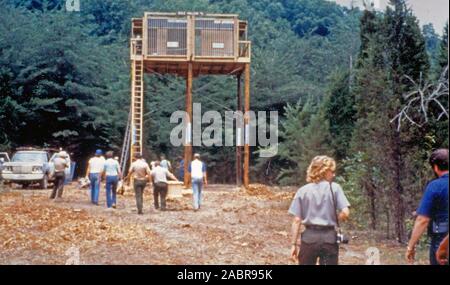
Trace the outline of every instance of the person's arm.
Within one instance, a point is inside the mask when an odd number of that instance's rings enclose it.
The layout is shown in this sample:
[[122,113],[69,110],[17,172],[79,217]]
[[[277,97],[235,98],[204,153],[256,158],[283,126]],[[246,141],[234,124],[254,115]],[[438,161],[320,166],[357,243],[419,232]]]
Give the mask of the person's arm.
[[156,183],[155,182],[155,181],[154,177],[153,172],[150,176],[149,182],[152,184]]
[[298,258],[299,250],[301,245],[300,234],[300,230],[302,222],[302,219],[298,217],[294,217],[291,227],[291,258],[294,262],[298,262]]
[[100,174],[101,179],[104,180],[106,176],[106,164],[103,165],[103,170]]
[[289,208],[288,213],[294,216],[291,227],[291,240],[290,238],[291,246],[291,259],[295,262],[299,261],[298,260],[298,256],[301,244],[300,236],[300,232],[302,221],[302,216],[301,212],[302,207],[301,206],[301,202],[299,196],[299,192],[297,192]]
[[339,220],[343,222],[347,221],[349,217],[350,213],[350,211],[348,207],[347,207],[343,209],[342,209],[338,216]]
[[419,240],[421,236],[426,230],[428,226],[431,219],[432,210],[433,206],[434,196],[432,189],[432,183],[428,184],[418,209],[417,210],[417,216],[410,239],[408,243],[408,246],[406,251],[405,258],[409,263],[413,263],[415,258],[415,247]]
[[149,182],[152,183],[152,178],[153,180],[151,170],[149,166],[146,167],[146,172],[148,179]]
[[174,174],[173,174],[169,171],[167,171],[167,175],[170,179],[175,181],[179,181]]
[[204,184],[206,187],[208,184],[207,173],[205,172],[203,176]]
[[413,263],[415,258],[415,247],[423,233],[426,231],[430,221],[430,218],[425,216],[419,215],[416,219],[412,233],[411,238],[408,244],[406,255],[405,254],[406,259],[409,263]]
[[87,171],[86,172],[86,176],[84,177],[88,178],[89,177],[90,169],[90,163],[88,163]]
[[130,166],[128,174],[124,179],[123,181],[126,182],[128,182],[129,185],[129,180],[132,175],[134,172],[134,167],[132,166]]
[[122,173],[121,171],[119,162],[116,162],[117,171],[119,180],[123,179],[122,178]]
[[207,174],[206,167],[205,163],[202,163],[202,167],[204,184],[206,187],[208,184]]
[[440,265],[444,265],[448,263],[449,251],[449,235],[447,235],[441,243],[436,253],[436,258],[438,262]]
[[342,188],[339,184],[335,183],[333,183],[333,188],[336,192],[335,191],[337,206],[338,211],[339,209],[338,219],[343,222],[347,221],[350,215],[350,204]]

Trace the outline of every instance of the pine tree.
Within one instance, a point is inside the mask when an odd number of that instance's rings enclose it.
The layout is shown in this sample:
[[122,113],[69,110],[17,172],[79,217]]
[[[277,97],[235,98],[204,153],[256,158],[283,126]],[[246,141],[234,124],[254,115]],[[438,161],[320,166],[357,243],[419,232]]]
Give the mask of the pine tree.
[[286,108],[286,118],[282,125],[282,129],[280,132],[280,137],[283,142],[280,146],[279,151],[279,157],[287,162],[287,167],[283,168],[278,178],[282,184],[289,184],[300,185],[305,183],[306,177],[306,170],[312,158],[318,155],[326,155],[333,156],[334,154],[329,145],[330,139],[328,122],[325,117],[324,110],[319,108],[317,104],[311,98],[302,106],[299,102],[294,106],[288,104]]
[[329,93],[324,103],[325,115],[329,123],[329,126],[331,138],[331,145],[335,151],[336,159],[341,160],[346,158],[349,152],[348,146],[351,139],[356,116],[354,94],[351,90],[350,85],[350,77],[349,73],[341,70],[333,74],[330,81]]

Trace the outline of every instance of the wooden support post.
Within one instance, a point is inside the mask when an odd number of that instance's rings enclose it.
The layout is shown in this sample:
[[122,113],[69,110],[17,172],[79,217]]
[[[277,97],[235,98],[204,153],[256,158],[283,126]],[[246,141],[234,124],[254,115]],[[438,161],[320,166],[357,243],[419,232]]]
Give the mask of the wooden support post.
[[186,81],[186,111],[187,115],[186,122],[187,125],[185,126],[186,130],[186,138],[184,150],[184,184],[187,189],[190,185],[190,174],[188,171],[189,166],[192,159],[192,120],[193,116],[192,93],[193,68],[193,67],[191,62],[189,62],[188,67]]
[[244,188],[248,188],[250,183],[249,178],[250,153],[250,145],[249,147],[250,139],[250,120],[249,116],[250,106],[250,64],[246,62],[244,72],[245,76],[244,80],[245,80],[244,92],[245,100],[245,135],[244,158],[244,171],[243,176]]
[[[236,145],[236,184],[239,188],[242,184],[242,146],[237,144]],[[242,98],[241,85],[241,74],[238,74],[237,77],[237,108],[236,108],[238,112],[242,112]],[[236,136],[240,136],[242,134],[237,132],[236,131]]]

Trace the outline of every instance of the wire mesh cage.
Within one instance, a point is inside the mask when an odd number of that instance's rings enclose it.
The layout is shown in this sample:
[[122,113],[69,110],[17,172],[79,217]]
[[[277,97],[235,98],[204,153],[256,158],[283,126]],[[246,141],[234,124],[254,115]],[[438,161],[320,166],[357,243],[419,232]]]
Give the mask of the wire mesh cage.
[[234,20],[222,19],[202,19],[200,18],[195,20],[195,56],[214,57],[230,57],[234,56],[235,33]]
[[148,21],[148,54],[151,56],[187,56],[187,19],[177,18],[150,18]]

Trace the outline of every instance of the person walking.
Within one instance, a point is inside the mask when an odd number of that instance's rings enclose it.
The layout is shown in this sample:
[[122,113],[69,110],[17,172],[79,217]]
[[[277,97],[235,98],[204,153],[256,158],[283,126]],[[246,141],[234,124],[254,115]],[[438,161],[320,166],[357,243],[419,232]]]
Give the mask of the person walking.
[[423,233],[428,229],[428,234],[431,239],[429,255],[430,265],[440,265],[436,258],[436,253],[441,243],[448,234],[449,219],[448,221],[449,211],[449,149],[438,149],[430,155],[429,163],[437,178],[429,183],[426,187],[424,195],[416,212],[417,216],[411,236],[406,250],[405,257],[408,263],[412,264],[415,259],[415,247]]
[[88,167],[86,173],[86,178],[90,180],[91,194],[91,203],[98,206],[99,195],[100,191],[101,180],[101,176],[104,170],[105,160],[102,155],[103,155],[103,151],[99,149],[95,151],[95,156],[89,160]]
[[119,180],[122,178],[122,174],[120,168],[119,162],[115,159],[113,151],[108,151],[106,154],[106,158],[103,175],[106,177],[106,187],[105,185],[106,193],[106,198],[107,208],[116,208],[116,199],[117,193],[116,193]]
[[[153,184],[154,207],[158,210],[161,203],[161,211],[166,211],[166,199],[168,188],[167,177],[173,180],[178,181],[178,180],[170,171],[165,168],[161,167],[160,162],[156,160],[154,169],[152,169],[151,173]],[[159,202],[160,199],[160,204]]]
[[68,158],[68,154],[64,151],[60,151],[56,156],[54,160],[53,159],[54,170],[53,175],[54,179],[54,183],[52,192],[50,198],[50,199],[54,199],[54,200],[62,198],[63,190],[64,192],[65,174],[65,170],[69,167],[69,163],[67,159]]
[[146,186],[151,176],[151,171],[149,166],[147,162],[146,163],[141,154],[137,153],[135,156],[135,161],[131,164],[128,175],[126,180],[133,176],[133,185],[135,193],[137,209],[139,215],[143,215],[143,194]]
[[171,171],[172,167],[170,161],[166,159],[165,155],[161,155],[160,158],[160,165],[161,167],[166,169],[170,171]]
[[[321,265],[337,265],[339,253],[339,242],[343,242],[338,235],[339,221],[344,221],[348,219],[350,205],[340,185],[333,182],[336,166],[335,160],[327,156],[317,156],[312,161],[307,171],[307,184],[300,188],[297,192],[293,200],[289,209],[289,213],[294,216],[291,232],[292,238],[291,258],[296,261],[301,265],[316,265],[318,258]],[[305,231],[300,235],[300,228],[302,224],[306,227]]]
[[194,211],[198,211],[200,209],[202,200],[202,194],[203,186],[207,186],[208,182],[207,181],[207,177],[206,164],[200,160],[200,154],[196,153],[194,156],[194,160],[190,163],[189,167],[189,171],[191,175],[191,180],[193,192],[193,205]]

